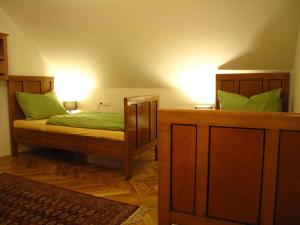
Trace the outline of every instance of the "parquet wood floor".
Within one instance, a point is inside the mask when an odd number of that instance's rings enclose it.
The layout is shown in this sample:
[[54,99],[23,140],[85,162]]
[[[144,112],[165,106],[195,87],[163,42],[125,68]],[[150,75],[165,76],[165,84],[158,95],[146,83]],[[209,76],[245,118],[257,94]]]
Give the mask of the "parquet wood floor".
[[137,225],[157,225],[157,162],[154,161],[154,151],[150,151],[146,152],[135,159],[134,164],[133,176],[129,181],[124,180],[123,175],[117,167],[119,163],[110,159],[105,159],[97,160],[98,164],[87,164],[74,160],[73,153],[46,149],[20,153],[17,157],[8,156],[0,158],[0,173],[5,172],[13,174],[44,183],[50,184],[72,190],[131,204],[149,207],[150,210]]

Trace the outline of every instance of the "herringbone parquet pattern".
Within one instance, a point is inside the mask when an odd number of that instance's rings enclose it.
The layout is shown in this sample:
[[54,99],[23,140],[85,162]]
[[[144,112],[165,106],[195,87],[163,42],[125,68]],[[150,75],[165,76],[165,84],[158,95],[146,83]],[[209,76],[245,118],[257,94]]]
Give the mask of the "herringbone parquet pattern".
[[23,153],[16,157],[9,156],[0,158],[0,172],[6,172],[44,183],[50,184],[80,192],[122,202],[149,207],[150,211],[145,215],[143,219],[138,225],[157,225],[157,162],[154,161],[154,151],[149,151],[136,158],[134,165],[133,176],[129,181],[124,180],[123,175],[118,168],[119,162],[109,159],[105,159],[97,157],[96,164],[85,164],[73,159],[73,153],[69,153],[61,151],[43,149],[35,151]]

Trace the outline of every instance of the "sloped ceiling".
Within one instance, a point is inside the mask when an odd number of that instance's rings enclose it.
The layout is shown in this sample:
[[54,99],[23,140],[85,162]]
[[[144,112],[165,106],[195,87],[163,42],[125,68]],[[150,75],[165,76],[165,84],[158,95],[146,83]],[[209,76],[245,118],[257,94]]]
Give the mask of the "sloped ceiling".
[[292,69],[299,24],[300,0],[253,0],[249,1],[233,0],[83,0],[0,0],[0,7],[6,12],[25,34],[40,50],[47,62],[49,73],[81,73],[92,78],[100,87],[165,87],[174,85],[178,81],[189,71],[196,71],[198,77],[216,69]]

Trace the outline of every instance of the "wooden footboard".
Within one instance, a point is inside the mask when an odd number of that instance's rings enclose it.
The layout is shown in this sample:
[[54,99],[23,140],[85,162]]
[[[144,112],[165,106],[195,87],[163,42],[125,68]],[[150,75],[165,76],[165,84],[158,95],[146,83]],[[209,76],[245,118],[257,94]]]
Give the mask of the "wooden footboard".
[[300,224],[300,178],[299,174],[300,168],[300,114],[276,113],[255,113],[219,111],[180,110],[160,110],[159,116],[159,225],[181,224],[186,225],[199,225],[203,224],[220,225],[240,224],[271,225],[295,225]]
[[131,174],[130,170],[131,170],[129,161],[130,162],[133,157],[146,150],[155,147],[155,157],[157,160],[157,112],[159,105],[159,96],[139,96],[135,97],[128,97],[124,98],[125,127],[125,140],[126,144],[125,165],[125,174]]

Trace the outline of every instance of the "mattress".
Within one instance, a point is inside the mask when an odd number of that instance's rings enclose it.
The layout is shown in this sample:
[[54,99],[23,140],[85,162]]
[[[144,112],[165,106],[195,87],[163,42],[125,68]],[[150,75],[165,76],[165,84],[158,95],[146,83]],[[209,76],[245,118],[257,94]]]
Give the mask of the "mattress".
[[44,120],[34,120],[30,121],[26,120],[15,120],[14,123],[14,127],[17,128],[36,130],[41,131],[59,133],[70,134],[84,136],[95,137],[100,138],[104,138],[112,140],[124,141],[125,140],[125,136],[123,131],[117,131],[105,130],[93,129],[83,128],[71,127],[55,125],[46,125],[46,119]]

